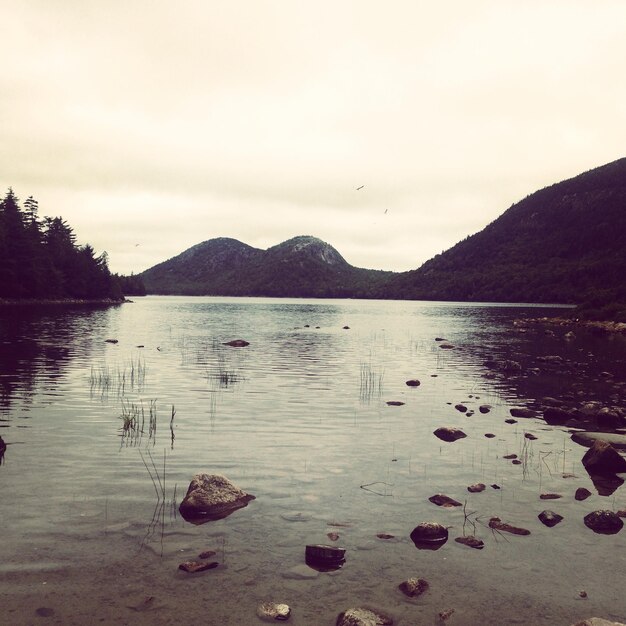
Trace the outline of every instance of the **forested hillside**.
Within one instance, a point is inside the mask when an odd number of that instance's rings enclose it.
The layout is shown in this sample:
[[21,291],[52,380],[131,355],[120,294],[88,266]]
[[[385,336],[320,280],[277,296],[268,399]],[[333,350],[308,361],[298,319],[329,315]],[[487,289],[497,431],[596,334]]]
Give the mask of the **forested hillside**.
[[626,301],[626,252],[623,243],[626,237],[626,159],[621,159],[538,191],[511,207],[483,230],[465,239],[450,249],[430,260],[416,270],[395,276],[380,292],[381,297],[439,300],[526,302],[585,303],[587,310],[602,309],[607,312],[620,310]]
[[298,236],[265,250],[252,247],[237,240],[228,238],[215,238],[196,245],[173,258],[148,269],[140,275],[149,293],[168,294],[288,297],[371,297],[374,290],[384,283],[392,273],[353,267],[330,245],[314,237]]
[[31,197],[24,201],[22,207],[13,191],[10,188],[0,204],[0,298],[24,300],[69,299],[82,300],[121,299],[121,290],[118,278],[109,272],[106,252],[96,256],[94,249],[88,244],[79,246],[72,228],[60,217],[38,217],[38,202]]

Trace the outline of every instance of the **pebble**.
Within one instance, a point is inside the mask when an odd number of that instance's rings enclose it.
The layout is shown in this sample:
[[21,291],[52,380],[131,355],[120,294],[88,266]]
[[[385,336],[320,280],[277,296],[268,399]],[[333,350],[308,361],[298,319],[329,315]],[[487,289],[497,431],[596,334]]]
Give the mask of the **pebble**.
[[218,567],[219,563],[217,562],[207,562],[187,561],[189,562],[184,562],[179,565],[178,569],[185,571],[189,573],[195,573],[200,572]]

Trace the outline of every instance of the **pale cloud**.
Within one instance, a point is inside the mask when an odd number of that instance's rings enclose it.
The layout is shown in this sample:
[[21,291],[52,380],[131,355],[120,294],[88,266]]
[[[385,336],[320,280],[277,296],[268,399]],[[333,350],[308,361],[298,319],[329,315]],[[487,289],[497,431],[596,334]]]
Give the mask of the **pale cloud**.
[[0,185],[37,198],[44,214],[63,214],[83,241],[109,252],[113,271],[138,272],[212,236],[230,236],[263,249],[298,234],[314,234],[335,246],[352,264],[380,269],[409,270],[490,222],[516,201],[539,188],[622,156],[626,123],[626,84],[621,78],[626,50],[626,5],[619,0],[596,3],[581,0],[440,2],[398,1],[185,1],[177,3],[148,1],[1,2],[2,22],[0,81]]

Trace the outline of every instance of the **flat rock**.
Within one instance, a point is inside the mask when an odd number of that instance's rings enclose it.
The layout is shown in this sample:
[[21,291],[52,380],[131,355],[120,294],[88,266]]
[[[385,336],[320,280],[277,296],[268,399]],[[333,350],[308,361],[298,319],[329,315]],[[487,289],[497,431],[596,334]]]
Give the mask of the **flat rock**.
[[513,526],[507,523],[503,523],[498,517],[492,517],[489,522],[489,527],[495,530],[506,532],[513,534],[520,535],[530,535],[530,531],[522,528]]
[[531,433],[525,433],[524,436],[526,439],[531,440],[537,440],[537,436]]
[[232,347],[245,347],[251,344],[248,342],[242,339],[236,339],[224,343],[223,345],[226,345]]
[[462,506],[461,503],[446,495],[442,494],[436,494],[429,498],[430,502],[442,507],[446,508],[450,508]]
[[533,418],[537,416],[537,412],[531,409],[525,408],[513,408],[509,410],[512,417],[523,418]]
[[626,472],[626,461],[606,440],[596,439],[591,447],[585,454],[582,459],[582,463],[589,473],[602,475]]
[[395,539],[395,536],[391,534],[387,533],[378,533],[377,532],[376,537],[383,540],[388,540]]
[[221,475],[198,474],[193,477],[186,495],[180,505],[179,510],[185,520],[198,524],[213,520],[221,519],[228,516],[236,510],[246,506],[255,496],[246,493],[237,487],[225,477]]
[[486,433],[483,435],[487,438],[495,438],[496,435],[492,433]]
[[441,427],[436,429],[433,434],[443,441],[449,442],[453,442],[459,439],[467,437],[467,436],[464,432],[457,428],[449,427]]
[[471,548],[478,549],[484,549],[484,542],[481,540],[473,536],[464,536],[455,538],[455,542],[465,545]]
[[504,420],[506,424],[507,423],[509,424],[513,424],[517,423],[517,420],[510,418]]
[[406,381],[406,385],[412,387],[416,387],[421,385],[420,381],[416,379],[411,379]]
[[201,562],[195,561],[182,562],[184,563],[179,564],[178,569],[185,571],[189,573],[195,573],[204,571],[218,567],[219,563],[217,562],[209,562],[205,561]]
[[540,499],[545,500],[550,500],[562,498],[562,494],[550,493],[544,493],[540,494]]
[[406,580],[399,584],[398,588],[406,595],[410,597],[415,597],[419,596],[423,593],[429,589],[429,583],[425,579],[419,578],[410,578]]
[[539,520],[545,525],[549,527],[552,527],[559,523],[563,520],[562,516],[558,514],[548,510],[543,510],[538,516]]
[[338,616],[336,622],[336,626],[393,626],[393,619],[379,612],[364,608],[349,608]]
[[451,350],[449,349],[454,349],[454,345],[447,343],[442,343],[438,346],[442,349],[446,349]]
[[609,510],[599,510],[591,513],[584,517],[584,522],[586,526],[595,532],[601,534],[616,534],[623,528],[623,520],[615,513]]
[[509,455],[504,455],[503,458],[509,460],[513,459],[517,459],[517,454],[507,454]]
[[467,490],[472,493],[478,493],[483,491],[486,489],[486,485],[481,483],[477,483],[467,487]]
[[388,401],[385,403],[389,406],[401,406],[405,404],[404,402],[400,401]]
[[595,432],[589,432],[583,431],[573,433],[571,439],[575,442],[586,447],[590,447],[594,444],[596,440],[600,440],[605,441],[615,448],[626,450],[626,434],[617,433]]

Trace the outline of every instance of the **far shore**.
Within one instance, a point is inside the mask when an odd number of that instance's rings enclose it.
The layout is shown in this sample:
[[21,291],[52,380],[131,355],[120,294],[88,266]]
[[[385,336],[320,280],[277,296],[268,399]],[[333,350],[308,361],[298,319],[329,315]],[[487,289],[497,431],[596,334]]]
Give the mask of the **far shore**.
[[132,302],[124,298],[118,299],[74,299],[70,298],[48,299],[20,299],[0,298],[0,306],[37,306],[60,305],[95,305],[100,306],[104,305],[109,306]]
[[550,317],[543,317],[541,318],[526,318],[515,320],[514,325],[522,328],[525,326],[535,325],[546,326],[554,326],[584,329],[600,333],[615,333],[626,334],[626,323],[622,322],[607,321],[589,320],[574,318]]

